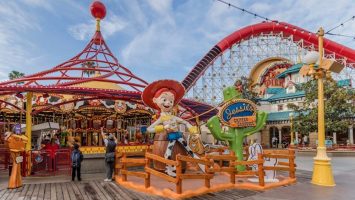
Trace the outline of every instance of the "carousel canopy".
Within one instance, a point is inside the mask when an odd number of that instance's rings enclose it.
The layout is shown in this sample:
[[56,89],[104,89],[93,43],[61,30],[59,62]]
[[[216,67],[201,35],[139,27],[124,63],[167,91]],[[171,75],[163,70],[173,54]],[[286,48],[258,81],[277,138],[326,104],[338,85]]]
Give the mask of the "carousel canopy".
[[[106,11],[104,7],[91,9],[92,14],[97,21],[96,31],[91,40],[82,51],[70,59],[50,69],[30,75],[25,76],[17,79],[6,81],[0,83],[0,95],[4,96],[14,96],[21,99],[22,93],[31,92],[38,96],[46,96],[59,95],[66,100],[61,101],[58,106],[68,103],[80,101],[86,98],[125,100],[137,103],[141,103],[141,92],[148,84],[147,82],[133,74],[130,70],[119,63],[117,58],[112,53],[105,41],[100,30],[100,20],[105,17]],[[185,117],[191,117],[196,115],[203,114],[200,119],[206,119],[214,114],[217,111],[206,112],[213,108],[209,105],[185,99],[183,99],[179,105],[184,108],[184,112],[191,113]],[[7,105],[23,112],[23,110],[14,104],[3,99],[0,100]],[[41,109],[43,112],[46,108]],[[55,106],[52,105],[47,108]]]

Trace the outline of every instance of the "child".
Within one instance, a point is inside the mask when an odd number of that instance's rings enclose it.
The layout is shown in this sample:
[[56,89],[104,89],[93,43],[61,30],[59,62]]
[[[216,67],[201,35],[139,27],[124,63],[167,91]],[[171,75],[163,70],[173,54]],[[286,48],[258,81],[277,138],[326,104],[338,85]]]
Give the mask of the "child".
[[76,142],[73,146],[74,146],[74,149],[71,156],[72,164],[72,181],[76,180],[75,179],[75,175],[76,177],[77,175],[78,181],[81,181],[81,174],[80,170],[81,166],[81,162],[83,161],[83,155],[81,151],[79,150],[79,146]]

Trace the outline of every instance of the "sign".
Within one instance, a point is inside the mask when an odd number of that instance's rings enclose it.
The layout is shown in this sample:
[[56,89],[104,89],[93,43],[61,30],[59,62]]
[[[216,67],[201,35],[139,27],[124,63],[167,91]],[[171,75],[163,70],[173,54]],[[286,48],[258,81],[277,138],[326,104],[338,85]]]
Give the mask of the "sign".
[[35,162],[37,163],[41,163],[43,160],[43,156],[40,155],[40,153],[36,155],[35,158]]
[[16,163],[22,163],[23,161],[23,156],[17,156],[16,159]]
[[229,101],[221,107],[219,111],[218,116],[222,124],[226,125],[227,126],[235,128],[244,127],[251,127],[256,126],[256,106],[252,101],[245,99],[234,99],[230,101]]
[[15,124],[14,127],[14,132],[17,134],[21,134],[21,124]]

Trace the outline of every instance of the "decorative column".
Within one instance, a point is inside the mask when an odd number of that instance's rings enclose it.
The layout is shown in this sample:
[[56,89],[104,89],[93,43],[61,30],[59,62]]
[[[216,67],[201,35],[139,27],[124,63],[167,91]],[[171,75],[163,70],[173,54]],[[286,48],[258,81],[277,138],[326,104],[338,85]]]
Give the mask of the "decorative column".
[[274,147],[273,141],[273,137],[274,139],[276,137],[275,133],[275,129],[277,128],[273,127],[272,126],[272,130],[273,134],[272,133],[273,136],[272,137],[271,144],[272,148],[277,148],[277,144],[278,146],[277,142]]
[[281,128],[279,131],[279,146],[281,149],[282,145],[282,139]]
[[26,151],[32,150],[31,149],[32,143],[31,143],[32,119],[31,113],[32,111],[32,100],[33,94],[32,92],[28,92],[26,96],[26,132],[25,136],[26,135],[28,139],[28,141],[26,145]]
[[353,130],[353,126],[350,126],[349,129],[349,138],[350,144],[354,144]]

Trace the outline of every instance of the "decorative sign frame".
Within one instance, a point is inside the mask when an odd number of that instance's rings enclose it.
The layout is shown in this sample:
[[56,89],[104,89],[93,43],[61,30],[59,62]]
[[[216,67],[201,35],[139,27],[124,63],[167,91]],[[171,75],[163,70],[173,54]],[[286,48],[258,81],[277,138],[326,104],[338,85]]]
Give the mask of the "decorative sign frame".
[[256,126],[256,117],[257,109],[255,103],[249,100],[245,99],[234,99],[225,103],[220,109],[218,113],[218,116],[222,124],[227,126],[230,127],[237,128],[248,127],[252,127]]

